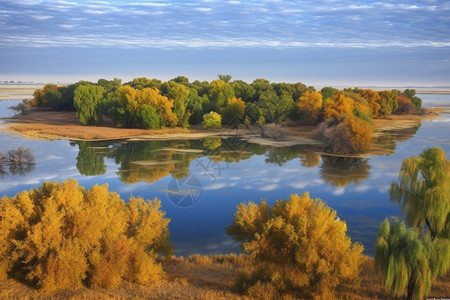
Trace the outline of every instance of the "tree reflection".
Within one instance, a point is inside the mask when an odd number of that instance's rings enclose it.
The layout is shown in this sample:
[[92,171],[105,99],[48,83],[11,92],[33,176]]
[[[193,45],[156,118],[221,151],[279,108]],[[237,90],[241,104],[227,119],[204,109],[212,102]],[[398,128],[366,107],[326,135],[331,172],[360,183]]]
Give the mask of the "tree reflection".
[[373,138],[370,152],[373,154],[382,155],[390,155],[394,153],[396,148],[397,142],[402,142],[408,140],[414,136],[419,129],[421,125],[419,122],[417,125],[409,128],[398,129],[394,130],[384,131],[378,134]]
[[361,180],[367,179],[370,174],[370,166],[367,159],[363,158],[345,157],[322,155],[322,163],[320,171],[320,174],[322,178],[326,183],[341,187],[345,186],[353,182],[358,185]]
[[0,176],[2,177],[9,173],[4,168],[8,168],[10,173],[13,175],[23,175],[35,169],[35,159],[29,148],[20,147],[16,149],[9,150],[7,156],[0,152]]
[[104,160],[105,153],[98,150],[101,149],[100,144],[93,142],[83,141],[78,142],[79,152],[77,158],[76,157],[77,162],[76,166],[79,171],[81,175],[89,176],[105,174],[106,172],[106,166]]
[[265,162],[281,166],[293,159],[300,157],[303,165],[303,160],[311,159],[315,159],[314,155],[310,155],[312,149],[305,149],[303,145],[296,145],[298,146],[282,147],[272,147],[267,151],[266,156]]
[[318,153],[312,152],[307,152],[303,153],[298,154],[302,164],[302,166],[303,166],[307,168],[312,168],[318,166],[320,163],[320,156]]

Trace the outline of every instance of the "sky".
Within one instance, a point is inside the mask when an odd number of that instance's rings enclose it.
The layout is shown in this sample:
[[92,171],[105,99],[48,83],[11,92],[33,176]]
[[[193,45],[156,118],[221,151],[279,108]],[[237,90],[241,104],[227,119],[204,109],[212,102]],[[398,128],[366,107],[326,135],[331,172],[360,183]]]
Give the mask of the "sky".
[[327,0],[305,1],[263,0],[146,1],[0,0],[0,80],[71,81],[118,77],[127,80],[137,77],[157,78],[167,80],[182,74],[192,80],[214,80],[218,74],[230,74],[235,79],[242,79],[250,82],[257,78],[265,78],[271,81],[302,82],[308,85],[363,86],[450,86],[450,1],[349,1]]

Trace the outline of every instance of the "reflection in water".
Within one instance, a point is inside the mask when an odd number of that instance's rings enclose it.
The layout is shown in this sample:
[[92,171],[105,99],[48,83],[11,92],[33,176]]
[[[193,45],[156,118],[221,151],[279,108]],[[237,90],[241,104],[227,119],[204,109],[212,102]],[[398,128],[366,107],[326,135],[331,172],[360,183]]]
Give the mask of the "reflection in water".
[[71,142],[72,146],[78,145],[79,149],[76,166],[81,174],[87,176],[104,174],[106,171],[105,158],[111,158],[119,165],[118,174],[121,181],[128,184],[132,184],[142,181],[151,183],[169,175],[178,180],[185,178],[190,174],[189,168],[192,161],[197,158],[205,157],[209,158],[208,164],[204,168],[212,167],[209,163],[215,164],[223,161],[227,163],[236,162],[249,158],[255,154],[262,155],[266,151],[264,147],[250,144],[239,139],[222,139],[214,137],[201,140],[188,140],[117,142],[106,141],[94,142]]
[[326,183],[341,187],[349,184],[353,182],[359,184],[360,181],[368,178],[370,174],[370,166],[367,158],[342,157],[334,156],[322,155],[322,163],[320,171],[320,174],[322,178]]
[[20,147],[16,149],[9,150],[7,156],[5,156],[0,151],[0,176],[2,177],[8,174],[5,168],[8,168],[10,173],[13,175],[17,175],[17,174],[22,176],[31,171],[35,169],[35,159],[29,148]]
[[320,156],[318,153],[310,152],[307,152],[303,153],[298,154],[302,164],[302,166],[303,166],[307,168],[312,168],[318,166],[320,163]]
[[[197,165],[204,169],[206,175],[216,168],[224,169],[219,164],[220,162],[231,163],[246,160],[255,155],[265,155],[264,163],[282,166],[293,159],[300,158],[302,166],[309,168],[320,166],[320,155],[316,153],[319,149],[312,145],[300,145],[284,147],[263,146],[249,143],[235,135],[227,138],[209,137],[198,140],[181,140],[123,141],[71,142],[72,146],[78,145],[79,149],[76,166],[81,174],[87,176],[106,174],[105,158],[112,158],[118,166],[118,174],[121,181],[127,184],[131,184],[143,181],[149,183],[155,182],[169,175],[178,180],[185,178],[190,174],[190,165],[193,160],[197,158]],[[322,156],[321,176],[325,182],[338,186],[344,186],[354,182],[358,184],[360,180],[368,179],[370,167],[367,159],[326,156]],[[390,154],[394,153],[397,141],[412,137],[421,125],[412,128],[387,131],[377,137],[372,151],[378,154]]]
[[403,142],[413,137],[417,132],[421,126],[420,121],[417,125],[409,128],[405,128],[393,130],[385,131],[374,137],[372,142],[371,151],[372,154],[383,155],[383,154],[390,155],[395,153],[396,145],[397,147],[397,142]]
[[77,161],[76,166],[79,171],[81,175],[89,176],[105,174],[106,172],[106,166],[104,162],[104,153],[99,152],[94,146],[99,146],[93,142],[85,141],[78,142],[79,150],[78,155],[76,158]]

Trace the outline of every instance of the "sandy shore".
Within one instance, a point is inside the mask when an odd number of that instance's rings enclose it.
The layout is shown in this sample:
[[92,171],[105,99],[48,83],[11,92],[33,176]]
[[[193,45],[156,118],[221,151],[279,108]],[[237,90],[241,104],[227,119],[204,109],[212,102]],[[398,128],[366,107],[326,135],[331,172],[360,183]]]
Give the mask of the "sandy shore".
[[[114,127],[112,123],[107,121],[104,126],[80,126],[74,112],[58,112],[41,109],[34,109],[28,114],[6,119],[4,130],[17,133],[28,138],[32,138],[48,140],[64,139],[73,140],[104,140],[123,139],[135,141],[140,140],[198,139],[215,136],[239,135],[253,143],[267,146],[282,147],[302,144],[307,145],[317,145],[319,130],[317,126],[299,125],[291,127],[283,127],[283,137],[276,140],[261,137],[261,129],[256,126],[247,129],[242,126],[237,130],[207,130],[198,125],[191,128],[168,128],[157,130],[150,130]],[[386,119],[374,119],[374,137],[380,136],[384,130],[399,130],[417,127],[421,121],[435,119],[440,117],[440,113],[446,111],[445,107],[444,108],[426,109],[424,113],[413,115],[393,115]]]

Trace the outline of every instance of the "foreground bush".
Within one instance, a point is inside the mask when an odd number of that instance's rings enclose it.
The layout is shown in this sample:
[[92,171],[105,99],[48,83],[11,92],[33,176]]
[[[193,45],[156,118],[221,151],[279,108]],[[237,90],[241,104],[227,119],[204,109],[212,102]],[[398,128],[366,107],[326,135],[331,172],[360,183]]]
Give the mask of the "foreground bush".
[[45,290],[76,289],[84,285],[89,287],[116,288],[123,280],[144,284],[159,280],[163,274],[162,266],[155,261],[159,252],[169,250],[168,238],[169,234],[167,227],[170,220],[164,217],[165,213],[160,210],[160,201],[156,199],[152,201],[145,201],[141,198],[130,197],[128,204],[123,202],[117,193],[109,192],[107,184],[100,186],[96,185],[86,192],[75,179],[62,182],[44,182],[40,188],[22,192],[11,198],[3,197],[0,203],[0,279],[9,276]]
[[273,207],[269,207],[266,201],[262,201],[260,205],[252,203],[239,205],[232,224],[227,229],[227,233],[242,243],[242,250],[249,253],[256,266],[251,274],[242,273],[238,274],[237,282],[238,288],[250,295],[261,297],[265,290],[269,298],[286,289],[298,290],[304,297],[332,297],[335,289],[339,287],[359,286],[359,272],[361,264],[366,260],[362,254],[363,248],[360,244],[352,244],[350,239],[346,234],[346,224],[338,219],[336,212],[327,206],[319,199],[311,199],[306,192],[303,196],[291,195],[289,200],[278,200]]

